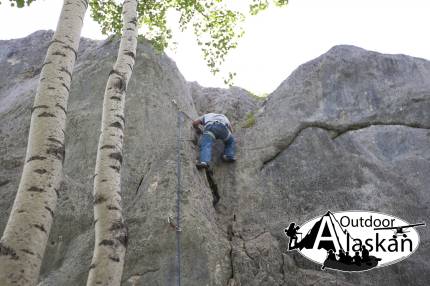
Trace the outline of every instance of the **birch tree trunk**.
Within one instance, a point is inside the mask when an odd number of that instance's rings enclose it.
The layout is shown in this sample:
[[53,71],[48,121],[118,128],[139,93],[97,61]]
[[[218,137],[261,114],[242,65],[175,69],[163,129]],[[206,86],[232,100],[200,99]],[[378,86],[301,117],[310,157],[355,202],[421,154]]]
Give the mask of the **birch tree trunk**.
[[98,147],[94,184],[94,208],[95,230],[95,245],[92,262],[89,273],[87,285],[120,285],[124,263],[128,237],[127,228],[122,215],[120,173],[122,163],[123,135],[125,126],[124,113],[124,108],[127,85],[132,73],[135,60],[137,41],[137,0],[125,0],[123,4],[123,30],[117,60],[109,76],[105,91],[104,98],[101,131]]
[[67,104],[73,69],[76,60],[83,20],[88,4],[88,0],[65,0],[62,9],[56,31],[51,42],[43,65],[32,111],[26,158],[18,190],[9,219],[0,242],[0,285],[4,286],[15,285],[36,285],[54,214],[62,180],[62,169],[65,153],[64,138]]

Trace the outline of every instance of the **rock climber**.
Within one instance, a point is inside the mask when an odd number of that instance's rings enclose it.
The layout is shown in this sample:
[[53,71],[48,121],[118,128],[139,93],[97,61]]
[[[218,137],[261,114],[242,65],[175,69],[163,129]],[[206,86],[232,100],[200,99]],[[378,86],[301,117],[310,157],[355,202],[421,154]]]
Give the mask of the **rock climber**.
[[[290,223],[289,227],[284,230],[286,235],[290,238],[289,241],[289,243],[288,250],[292,250],[296,248],[297,240],[298,239],[297,234],[302,234],[298,232],[300,226],[296,226],[294,222],[293,222],[291,223]],[[293,244],[294,242],[294,246]]]
[[232,127],[228,118],[224,114],[208,113],[201,116],[192,122],[193,127],[199,132],[201,132],[200,126],[203,126],[203,134],[199,142],[200,152],[200,157],[196,164],[197,169],[208,169],[212,154],[212,148],[213,142],[217,139],[222,139],[225,145],[224,152],[222,159],[227,162],[232,162],[236,161],[235,154],[235,140],[232,134]]

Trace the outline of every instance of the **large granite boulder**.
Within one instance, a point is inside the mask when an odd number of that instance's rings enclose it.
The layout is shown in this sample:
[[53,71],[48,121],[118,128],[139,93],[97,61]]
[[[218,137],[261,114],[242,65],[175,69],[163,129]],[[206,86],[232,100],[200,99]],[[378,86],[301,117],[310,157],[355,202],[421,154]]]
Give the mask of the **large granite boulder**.
[[[398,264],[362,273],[322,272],[318,266],[298,254],[285,251],[288,242],[282,231],[290,221],[305,221],[326,211],[357,209],[386,212],[412,222],[425,220],[429,217],[430,129],[430,62],[402,55],[384,55],[350,46],[338,46],[316,59],[301,66],[263,102],[240,88],[223,89],[202,87],[195,83],[187,83],[171,59],[154,51],[147,42],[139,43],[135,69],[127,92],[124,161],[122,172],[123,206],[129,229],[130,240],[125,263],[123,285],[176,285],[177,273],[177,233],[180,239],[181,281],[184,285],[427,285],[430,280],[430,234],[426,227],[420,229],[421,245],[414,255]],[[118,39],[110,38],[104,41],[82,39],[69,100],[64,171],[64,186],[60,196],[42,270],[39,285],[85,285],[94,243],[92,197],[92,183],[100,124],[104,86],[117,54]],[[41,66],[52,32],[40,31],[25,38],[0,42],[0,206],[0,230],[4,229],[16,192],[25,154],[31,108]],[[207,111],[225,112],[235,124],[238,144],[238,162],[226,165],[219,160],[222,144],[215,145],[213,181],[209,182],[205,172],[196,170],[194,163],[198,153],[190,120]],[[176,232],[168,222],[168,217],[176,218],[177,163],[179,158],[181,169],[180,232]],[[181,118],[181,136],[179,157],[177,152],[178,111],[183,111]],[[222,197],[215,207],[211,204],[215,187]]]

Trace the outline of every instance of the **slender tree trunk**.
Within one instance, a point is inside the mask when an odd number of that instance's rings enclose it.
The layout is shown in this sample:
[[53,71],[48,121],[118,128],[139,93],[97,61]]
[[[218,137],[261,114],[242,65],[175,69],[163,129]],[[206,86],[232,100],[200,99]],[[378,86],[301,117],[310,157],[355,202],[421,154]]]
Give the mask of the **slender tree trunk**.
[[105,91],[104,97],[101,132],[99,141],[95,171],[94,189],[95,248],[88,278],[87,285],[120,285],[124,263],[128,237],[127,228],[122,215],[120,173],[122,163],[123,135],[125,126],[124,113],[124,108],[127,85],[132,73],[135,60],[137,41],[137,0],[125,0],[123,4],[123,30],[117,60],[109,76]]
[[83,20],[88,4],[88,0],[65,0],[62,9],[57,28],[49,47],[43,66],[32,112],[26,157],[22,175],[12,211],[0,242],[0,285],[4,286],[13,285],[36,285],[54,214],[62,180],[62,167],[65,154],[64,138],[67,104],[73,69],[76,60]]

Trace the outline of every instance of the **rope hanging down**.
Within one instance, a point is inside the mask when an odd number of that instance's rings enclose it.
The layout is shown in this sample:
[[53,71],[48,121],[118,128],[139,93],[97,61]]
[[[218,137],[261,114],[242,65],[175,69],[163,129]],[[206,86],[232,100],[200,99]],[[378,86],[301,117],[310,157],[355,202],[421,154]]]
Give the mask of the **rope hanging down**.
[[182,116],[182,112],[178,110],[177,117],[177,156],[176,173],[177,177],[176,200],[176,252],[177,286],[181,286],[181,250],[180,237],[181,233],[180,222],[180,206],[181,184],[181,163],[180,159],[181,159],[180,155],[181,147],[181,134]]

